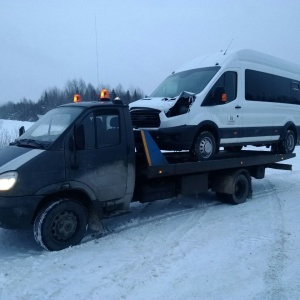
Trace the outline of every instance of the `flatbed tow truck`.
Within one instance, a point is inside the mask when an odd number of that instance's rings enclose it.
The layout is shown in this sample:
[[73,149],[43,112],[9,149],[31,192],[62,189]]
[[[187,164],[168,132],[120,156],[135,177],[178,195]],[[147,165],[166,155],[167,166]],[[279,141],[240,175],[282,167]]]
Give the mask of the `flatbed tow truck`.
[[81,102],[62,105],[44,115],[25,132],[21,132],[19,138],[8,146],[0,149],[0,227],[11,229],[32,227],[35,239],[45,250],[56,251],[80,243],[88,228],[92,230],[101,230],[101,220],[106,217],[116,216],[128,212],[133,201],[147,202],[172,198],[181,195],[196,195],[210,190],[214,192],[221,201],[236,204],[244,203],[252,193],[251,178],[262,179],[265,175],[265,168],[273,168],[291,171],[292,165],[280,163],[295,156],[295,153],[283,154],[276,154],[270,151],[249,151],[243,150],[238,153],[229,153],[221,150],[214,160],[204,161],[192,161],[188,153],[182,152],[164,153],[158,148],[148,131],[133,132],[128,106],[118,101],[111,101],[103,96],[98,102]]

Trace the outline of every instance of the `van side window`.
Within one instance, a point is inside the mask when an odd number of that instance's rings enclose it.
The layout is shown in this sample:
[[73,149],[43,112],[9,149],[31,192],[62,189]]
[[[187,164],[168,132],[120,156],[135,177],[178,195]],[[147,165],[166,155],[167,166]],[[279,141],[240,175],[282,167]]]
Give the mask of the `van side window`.
[[246,69],[245,72],[245,100],[256,101],[272,102],[283,103],[296,104],[300,105],[300,95],[299,82],[295,80],[288,78],[267,73]]
[[291,98],[291,103],[294,104],[300,104],[300,83],[296,81],[292,81]]
[[227,71],[219,78],[208,93],[201,106],[219,105],[228,103],[236,99],[237,95],[237,73],[232,71]]

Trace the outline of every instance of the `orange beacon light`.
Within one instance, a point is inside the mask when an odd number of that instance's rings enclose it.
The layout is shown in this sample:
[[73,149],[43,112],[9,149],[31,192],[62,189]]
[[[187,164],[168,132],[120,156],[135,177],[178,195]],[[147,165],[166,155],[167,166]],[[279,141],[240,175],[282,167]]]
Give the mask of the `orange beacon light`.
[[106,89],[102,89],[101,92],[100,97],[100,101],[105,101],[110,100],[110,95],[108,90]]
[[81,102],[81,96],[79,94],[75,94],[74,97],[74,101],[75,103],[80,102]]

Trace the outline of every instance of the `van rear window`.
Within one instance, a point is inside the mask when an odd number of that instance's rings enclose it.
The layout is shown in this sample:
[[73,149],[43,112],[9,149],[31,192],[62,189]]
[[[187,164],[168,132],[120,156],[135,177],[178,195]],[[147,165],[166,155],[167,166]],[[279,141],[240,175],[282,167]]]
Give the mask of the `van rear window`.
[[256,101],[272,102],[283,103],[296,104],[300,105],[300,98],[299,81],[284,77],[262,72],[246,69],[245,72],[245,100]]

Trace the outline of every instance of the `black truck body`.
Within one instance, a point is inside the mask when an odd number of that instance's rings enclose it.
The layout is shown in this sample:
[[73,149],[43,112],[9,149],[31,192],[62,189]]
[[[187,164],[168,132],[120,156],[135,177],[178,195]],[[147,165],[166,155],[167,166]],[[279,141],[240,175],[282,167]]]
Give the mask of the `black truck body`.
[[49,250],[59,250],[79,243],[88,228],[100,230],[102,218],[128,211],[132,201],[146,202],[174,197],[178,195],[198,194],[212,189],[221,200],[236,204],[244,202],[251,194],[251,177],[263,179],[267,167],[291,170],[291,165],[277,163],[292,157],[296,154],[277,154],[265,151],[242,151],[238,153],[220,153],[214,160],[198,162],[191,160],[189,154],[183,152],[163,153],[159,150],[147,132],[133,132],[128,106],[107,101],[98,102],[85,102],[63,105],[47,113],[14,142],[0,150],[0,227],[11,229],[33,227],[35,239],[40,245]]

